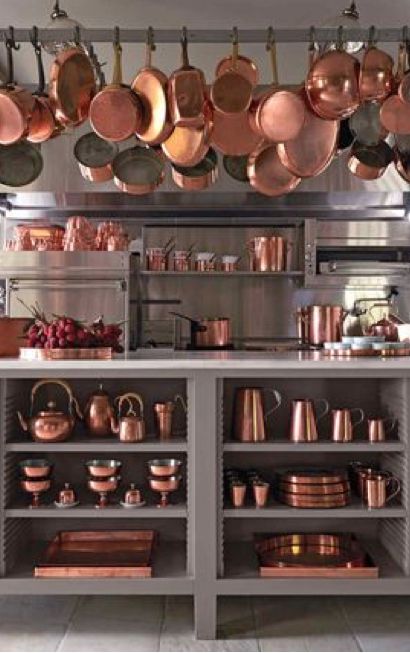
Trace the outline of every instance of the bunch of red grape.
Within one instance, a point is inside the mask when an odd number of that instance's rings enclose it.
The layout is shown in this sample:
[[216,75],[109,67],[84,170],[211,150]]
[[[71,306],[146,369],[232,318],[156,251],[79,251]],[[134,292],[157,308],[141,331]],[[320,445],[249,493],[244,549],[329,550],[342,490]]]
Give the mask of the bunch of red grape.
[[110,347],[117,353],[121,353],[123,348],[119,341],[122,334],[122,330],[118,324],[104,324],[103,319],[100,317],[92,323],[88,325],[67,316],[56,316],[50,321],[43,315],[35,319],[27,331],[28,347],[44,349],[57,348],[87,348]]

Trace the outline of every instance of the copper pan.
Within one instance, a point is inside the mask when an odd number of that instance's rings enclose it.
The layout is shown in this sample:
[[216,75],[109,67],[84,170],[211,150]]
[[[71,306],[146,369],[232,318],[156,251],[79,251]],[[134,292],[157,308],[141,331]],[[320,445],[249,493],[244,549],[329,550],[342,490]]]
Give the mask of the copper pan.
[[176,185],[185,190],[199,191],[204,189],[216,182],[218,176],[217,157],[215,150],[210,148],[202,161],[195,166],[189,167],[172,166],[172,176]]
[[154,191],[162,182],[165,176],[164,167],[164,160],[154,149],[147,147],[136,146],[120,152],[115,158],[112,164],[112,168],[114,177],[114,182],[121,191],[131,194],[138,195],[146,194]]
[[137,131],[138,138],[148,145],[158,145],[168,138],[171,133],[173,128],[168,109],[167,92],[168,78],[163,72],[152,66],[152,52],[155,48],[153,37],[153,31],[150,27],[147,32],[146,55],[145,66],[137,74],[131,85],[132,90],[137,93],[143,105],[143,112],[141,124]]
[[231,155],[223,155],[223,166],[226,172],[229,176],[235,180],[244,183],[250,182],[247,171],[248,156],[246,155],[235,156]]
[[279,157],[276,145],[265,141],[254,150],[250,155],[248,161],[248,173],[251,186],[264,195],[273,196],[280,196],[289,193],[297,187],[301,180],[301,178],[291,173],[282,163]]
[[276,51],[276,44],[270,32],[267,45],[267,49],[270,55],[273,77],[273,84],[269,91],[253,101],[250,110],[250,123],[255,132],[267,140],[278,143],[287,141],[297,137],[303,126],[305,119],[305,103],[298,94],[279,86],[278,77]]
[[77,29],[76,40],[76,47],[65,49],[58,53],[51,67],[49,78],[49,95],[54,106],[55,115],[58,122],[65,126],[77,126],[83,123],[88,117],[91,101],[96,91],[96,81],[93,67],[91,62],[80,43],[79,33]]
[[204,110],[206,95],[206,82],[203,72],[199,69],[194,67],[189,64],[188,51],[187,28],[183,26],[181,40],[182,62],[182,67],[172,73],[168,82],[168,100],[171,119],[174,125],[197,128],[202,127],[207,120]]
[[243,76],[237,66],[238,52],[238,30],[234,26],[232,34],[232,44],[231,67],[227,69],[217,77],[211,87],[210,95],[212,103],[217,110],[227,114],[236,114],[247,111],[251,103],[252,97],[253,85],[247,77]]
[[410,103],[410,70],[408,70],[408,64],[406,72],[404,72],[404,68],[406,68],[405,62],[409,63],[408,62],[409,47],[408,32],[408,28],[406,25],[403,29],[403,42],[405,45],[405,54],[403,54],[403,60],[404,62],[403,69],[403,73],[400,80],[398,88],[398,94],[401,100],[406,103]]
[[328,51],[315,60],[307,76],[305,84],[308,99],[314,111],[322,118],[328,120],[338,120],[348,117],[356,110],[360,103],[359,88],[359,80],[360,64],[356,58],[342,50],[343,42],[343,28],[339,28],[338,45],[336,50]]
[[[237,53],[236,62],[236,69],[239,74],[247,79],[252,85],[254,87],[258,84],[259,78],[259,73],[256,64],[249,58],[241,54]],[[215,70],[215,77],[217,78],[227,71],[232,69],[232,54],[220,60]]]
[[[381,108],[380,113],[380,119],[382,124],[387,131],[392,133],[405,135],[410,133],[410,104],[402,99],[399,94],[394,94],[386,99]],[[399,43],[398,66],[396,78],[400,90],[401,83],[404,79],[404,73],[406,57],[406,47],[404,43]],[[405,84],[402,88],[402,94],[404,98]]]
[[32,95],[25,89],[14,84],[13,49],[17,50],[20,46],[15,43],[14,36],[12,28],[10,28],[10,35],[5,38],[5,42],[7,55],[7,80],[5,85],[0,88],[0,145],[9,145],[16,143],[28,134],[30,119],[35,105],[35,101]]
[[361,101],[369,101],[376,100],[380,102],[384,101],[392,92],[394,88],[394,62],[391,56],[375,46],[375,26],[369,28],[369,41],[361,63],[359,78],[359,90]]
[[[307,104],[306,100],[305,120],[302,128],[295,139],[277,145],[278,156],[283,166],[296,176],[304,178],[316,176],[322,172],[330,165],[337,150],[339,130],[339,123],[335,120],[324,120],[317,116]],[[301,90],[301,95],[306,98],[305,91]]]
[[387,167],[394,159],[394,155],[393,151],[385,141],[382,141],[375,146],[367,146],[357,143],[353,145],[348,163],[348,167],[351,173],[360,178],[366,180],[374,180],[380,178],[384,173]]
[[127,86],[122,83],[122,50],[117,34],[113,45],[114,49],[114,65],[112,83],[104,88],[96,95],[91,103],[89,115],[92,128],[100,137],[113,142],[120,142],[129,138],[138,131],[142,123],[143,115],[143,105],[138,95]]
[[0,145],[0,185],[16,187],[21,187],[29,184],[39,177],[43,168],[43,160],[38,147],[27,141],[21,141],[7,146]]
[[225,155],[238,156],[246,155],[253,151],[262,141],[261,137],[252,130],[249,119],[249,112],[228,115],[214,109],[213,118],[213,128],[211,138],[211,144],[217,149]]
[[53,136],[56,126],[52,103],[45,91],[45,79],[42,58],[41,46],[38,40],[38,32],[36,27],[34,27],[31,36],[31,40],[34,50],[36,58],[38,71],[38,86],[33,95],[35,99],[35,103],[29,123],[27,138],[29,142],[40,143],[46,141]]
[[314,468],[301,468],[299,469],[295,469],[284,472],[280,475],[280,482],[310,484],[323,484],[340,483],[348,480],[348,475],[347,471],[341,470]]
[[185,167],[195,166],[201,162],[206,155],[210,145],[211,135],[214,127],[212,110],[210,103],[205,102],[204,107],[204,118],[205,122],[202,127],[186,127],[177,125],[171,134],[161,145],[163,151],[166,157],[175,165]]
[[87,180],[93,182],[103,182],[108,181],[113,178],[112,165],[114,159],[118,153],[118,146],[114,143],[101,139],[98,135],[93,132],[89,132],[78,139],[74,147],[74,155],[78,163],[81,174]]
[[377,145],[379,142],[387,137],[388,133],[382,124],[380,118],[381,104],[377,101],[372,100],[363,103],[359,107],[349,119],[349,125],[355,139],[363,145],[372,146]]

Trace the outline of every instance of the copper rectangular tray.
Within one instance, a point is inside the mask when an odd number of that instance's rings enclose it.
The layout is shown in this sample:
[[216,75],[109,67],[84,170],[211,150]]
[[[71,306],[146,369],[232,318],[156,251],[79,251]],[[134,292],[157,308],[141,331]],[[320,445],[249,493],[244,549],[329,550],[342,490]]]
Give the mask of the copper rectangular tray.
[[113,531],[60,531],[49,544],[41,561],[34,566],[34,576],[39,578],[54,577],[66,577],[71,578],[88,577],[111,578],[140,577],[152,577],[152,557],[153,547],[156,540],[156,532],[152,530],[117,530]]
[[20,347],[20,358],[26,360],[32,361],[45,360],[110,360],[113,356],[112,348],[108,347],[90,348],[68,348],[64,349],[60,348],[47,349],[43,349]]
[[301,534],[280,534],[276,535],[254,534],[255,549],[259,560],[259,573],[261,577],[272,578],[296,578],[300,577],[317,578],[378,578],[379,570],[370,557],[363,549],[353,534]]

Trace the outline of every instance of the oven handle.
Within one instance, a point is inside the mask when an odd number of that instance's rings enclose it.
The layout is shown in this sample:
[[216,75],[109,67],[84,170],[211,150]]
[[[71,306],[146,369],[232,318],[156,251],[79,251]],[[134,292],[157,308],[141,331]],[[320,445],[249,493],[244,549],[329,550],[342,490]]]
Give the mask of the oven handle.
[[63,281],[59,282],[47,281],[36,282],[12,279],[9,281],[9,287],[10,291],[27,290],[41,290],[45,289],[52,290],[116,290],[126,292],[127,288],[127,282],[124,280],[100,283],[95,282],[91,283],[87,281],[81,282],[71,282]]
[[410,274],[410,263],[402,263],[378,264],[371,262],[355,263],[350,261],[346,262],[329,261],[320,272],[322,274],[330,274],[359,275],[365,275],[373,274],[379,276],[387,275],[406,276]]

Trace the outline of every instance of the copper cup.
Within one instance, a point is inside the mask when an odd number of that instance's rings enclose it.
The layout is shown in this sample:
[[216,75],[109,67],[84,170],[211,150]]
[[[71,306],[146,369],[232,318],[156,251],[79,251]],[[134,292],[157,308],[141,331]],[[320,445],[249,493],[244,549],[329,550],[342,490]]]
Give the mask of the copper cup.
[[388,473],[379,472],[367,475],[366,482],[366,487],[365,494],[367,506],[371,509],[383,507],[395,497],[399,494],[401,486],[399,480]]
[[390,418],[370,418],[367,420],[368,432],[368,440],[371,442],[381,442],[386,440],[386,435],[390,434],[396,425],[397,420]]
[[255,503],[256,508],[261,508],[265,507],[268,499],[269,493],[270,484],[256,479],[252,486]]
[[[270,388],[237,388],[235,398],[234,421],[234,437],[238,440],[244,442],[260,442],[266,440],[266,418],[279,408],[281,404],[281,396],[278,391]],[[264,391],[272,393],[275,399],[275,403],[271,409],[265,413],[263,397]]]
[[329,405],[326,399],[319,399],[318,402],[323,402],[323,409],[317,416],[315,409],[315,402],[309,399],[298,399],[292,401],[291,412],[291,418],[289,435],[289,439],[293,442],[312,442],[318,440],[317,423],[329,412]]
[[366,490],[367,486],[366,483],[368,477],[379,472],[380,471],[372,467],[357,466],[355,470],[357,480],[357,484],[356,486],[358,495],[366,502]]
[[231,496],[231,500],[234,507],[237,508],[243,507],[245,501],[246,491],[246,484],[240,481],[236,481],[231,484],[230,488]]
[[[349,442],[353,440],[354,428],[364,421],[364,411],[358,407],[353,409],[334,409],[331,411],[332,419],[332,440],[335,442]],[[352,421],[352,414],[356,412],[359,414],[358,420]]]

